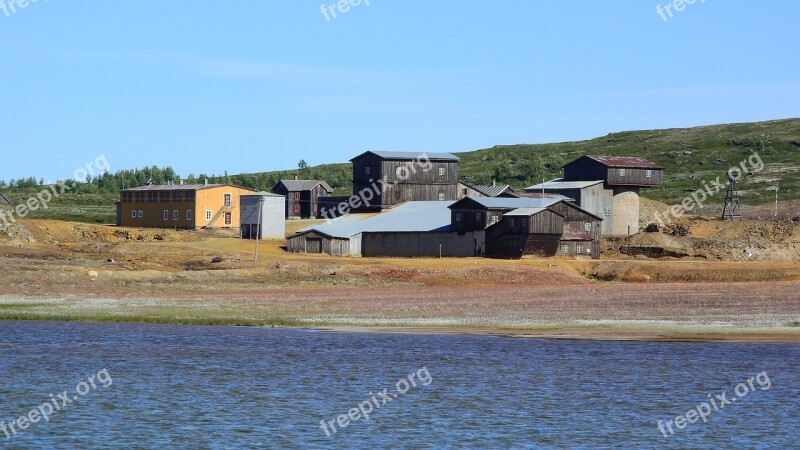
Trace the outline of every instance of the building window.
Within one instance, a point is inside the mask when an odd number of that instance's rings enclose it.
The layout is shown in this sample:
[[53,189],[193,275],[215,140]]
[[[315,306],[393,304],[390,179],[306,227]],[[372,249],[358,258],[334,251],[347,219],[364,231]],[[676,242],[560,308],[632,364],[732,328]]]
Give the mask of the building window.
[[584,226],[584,230],[587,232],[591,232],[592,228],[592,227],[591,223],[585,223]]
[[445,199],[445,194],[443,193],[439,193],[438,196],[439,201],[444,201]]
[[224,196],[224,206],[228,208],[232,206],[232,195],[229,193],[225,193]]
[[159,198],[160,202],[164,203],[169,202],[169,193],[167,192],[161,192],[159,196]]
[[153,203],[157,202],[157,193],[155,192],[148,192],[147,197],[149,203]]
[[137,212],[136,210],[132,210],[131,212],[131,216],[132,218],[136,218],[137,216]]
[[586,247],[586,253],[589,254],[591,253],[591,244],[587,244]]
[[446,172],[446,169],[443,167],[438,168],[439,176],[445,176]]
[[138,218],[143,218],[143,210],[138,210]]
[[122,197],[122,202],[125,203],[131,203],[132,201],[132,193],[128,192],[123,192]]
[[651,178],[652,176],[652,170],[649,170],[649,169],[645,171],[645,175],[647,178]]
[[293,194],[293,198],[295,201],[299,201],[300,199],[300,192],[296,192],[294,193]]
[[169,218],[169,210],[164,210],[163,213],[163,220],[167,221]]
[[612,214],[612,208],[608,207],[606,207],[604,212],[605,216],[611,216]]
[[370,175],[371,171],[371,168],[368,166],[367,165],[364,169],[364,174],[369,175]]
[[563,244],[561,247],[562,254],[566,255],[569,254],[569,245],[567,244]]
[[490,225],[498,222],[500,218],[498,215],[493,215],[490,220]]
[[627,169],[622,168],[618,169],[618,174],[621,178],[622,177],[626,176],[626,170]]
[[196,197],[196,193],[193,191],[187,191],[185,194],[185,202],[193,203],[195,201]]
[[144,202],[144,193],[142,192],[136,192],[135,195],[135,201],[139,203]]
[[212,216],[212,211],[210,210],[206,210],[206,220],[209,221],[211,220]]
[[299,205],[294,205],[294,207],[293,209],[295,214],[300,214],[301,210],[301,206],[298,204]]
[[189,221],[193,220],[192,219],[192,210],[187,210],[186,219]]
[[173,220],[177,221],[179,218],[179,212],[178,210],[174,210],[173,213]]
[[476,223],[480,223],[482,220],[482,214],[480,212],[476,212],[478,213],[475,213],[475,219]]
[[179,191],[176,191],[172,193],[172,201],[175,202],[182,202],[183,200],[183,192]]
[[583,244],[577,244],[576,249],[576,253],[579,254],[583,253]]
[[455,215],[455,221],[457,222],[461,222],[462,220],[462,214],[461,212],[457,212]]

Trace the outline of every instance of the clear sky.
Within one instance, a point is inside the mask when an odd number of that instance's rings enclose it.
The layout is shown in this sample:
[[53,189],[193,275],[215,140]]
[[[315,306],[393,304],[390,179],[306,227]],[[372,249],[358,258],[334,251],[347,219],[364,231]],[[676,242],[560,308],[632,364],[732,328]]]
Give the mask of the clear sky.
[[321,0],[152,1],[40,0],[23,8],[3,0],[0,24],[0,180],[34,175],[48,181],[67,177],[103,153],[114,170],[154,165],[172,165],[182,176],[202,172],[221,174],[296,168],[301,157],[311,164],[342,162],[368,149],[412,151],[466,151],[503,144],[580,140],[618,131],[800,117],[800,1],[699,0],[680,11],[656,12],[667,0],[574,1],[370,0],[343,13],[334,7],[321,14]]

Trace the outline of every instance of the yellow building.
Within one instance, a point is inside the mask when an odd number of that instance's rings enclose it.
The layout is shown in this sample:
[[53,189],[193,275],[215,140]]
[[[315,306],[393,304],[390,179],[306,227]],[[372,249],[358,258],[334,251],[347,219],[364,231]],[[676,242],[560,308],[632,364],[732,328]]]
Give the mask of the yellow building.
[[252,193],[254,190],[228,184],[206,184],[204,185],[151,185],[121,190],[118,208],[118,224],[122,226],[191,229],[206,227],[223,228],[238,228],[240,224],[240,215],[238,211],[240,205],[239,196]]

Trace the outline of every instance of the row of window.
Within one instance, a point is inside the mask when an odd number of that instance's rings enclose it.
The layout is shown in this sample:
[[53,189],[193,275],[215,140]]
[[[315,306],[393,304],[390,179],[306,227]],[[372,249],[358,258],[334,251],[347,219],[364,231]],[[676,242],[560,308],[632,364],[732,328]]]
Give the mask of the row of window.
[[155,203],[160,202],[164,203],[169,202],[194,202],[196,198],[196,193],[193,191],[174,191],[170,192],[122,192],[122,203]]
[[[622,177],[626,176],[626,169],[624,168],[619,168],[618,170],[618,174],[621,178]],[[652,177],[652,170],[648,169],[645,172],[645,177],[649,178]]]
[[[131,218],[143,218],[144,214],[143,210],[131,210]],[[172,210],[172,220],[176,221],[180,218],[179,210]],[[170,215],[170,210],[163,210],[163,220],[168,222]],[[190,221],[193,220],[193,214],[192,210],[186,210],[186,220]],[[212,210],[206,210],[206,220],[211,220],[212,216]]]
[[[400,177],[406,177],[408,173],[409,169],[404,166],[397,166],[396,169],[396,175]],[[446,168],[440,167],[438,170],[438,176],[446,176]],[[364,169],[364,175],[371,175],[371,167],[367,165]]]
[[[576,244],[576,254],[580,254],[584,253],[584,249],[586,254],[591,254],[591,244]],[[570,248],[569,244],[562,244],[561,250],[562,254],[567,255],[569,254],[569,248]]]

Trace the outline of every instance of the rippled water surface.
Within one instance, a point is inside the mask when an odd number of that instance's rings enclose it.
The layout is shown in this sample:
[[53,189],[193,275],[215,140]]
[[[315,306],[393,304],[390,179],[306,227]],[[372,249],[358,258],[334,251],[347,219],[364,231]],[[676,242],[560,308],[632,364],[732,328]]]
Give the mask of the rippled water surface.
[[[800,419],[800,346],[756,344],[670,343],[559,341],[488,337],[325,333],[287,329],[30,322],[0,322],[0,419],[7,424],[66,390],[74,397],[78,383],[95,375],[93,388],[86,382],[83,396],[8,439],[0,430],[0,447],[15,448],[574,448],[732,447],[745,448],[796,448]],[[766,370],[771,388],[754,382],[754,390],[707,417],[665,438],[656,426],[657,420],[670,420],[723,391],[733,398],[737,384]],[[360,404],[373,409],[368,420],[362,417],[327,437],[319,422],[334,420]],[[385,389],[397,396],[378,408],[372,402]],[[105,368],[112,382],[105,388],[95,376]],[[404,395],[402,382],[413,372],[417,376]]]

